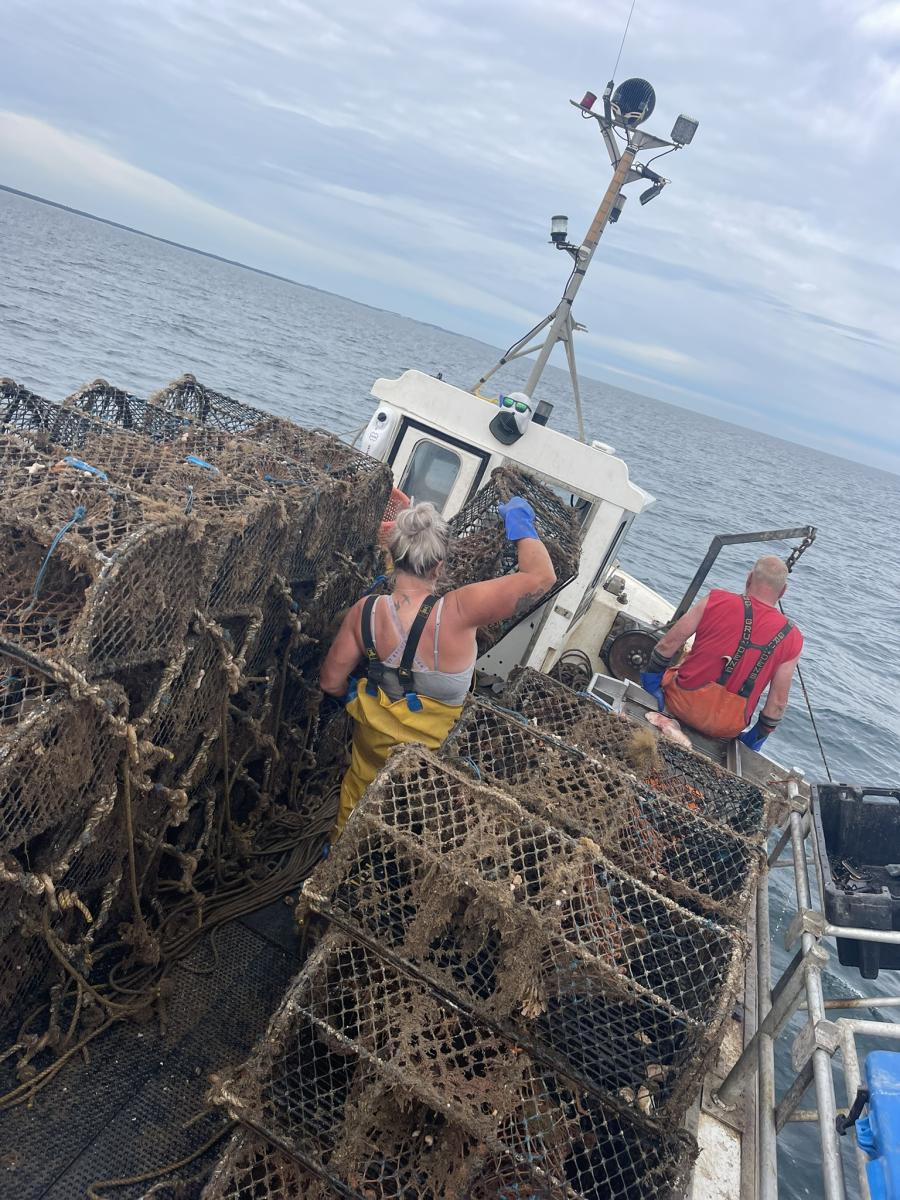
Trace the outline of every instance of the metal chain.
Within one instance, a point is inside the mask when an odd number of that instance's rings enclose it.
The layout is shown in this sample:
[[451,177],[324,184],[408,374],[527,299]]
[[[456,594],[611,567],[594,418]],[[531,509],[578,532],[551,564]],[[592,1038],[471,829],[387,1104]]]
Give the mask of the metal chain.
[[815,528],[811,528],[809,533],[798,546],[793,549],[786,560],[786,566],[789,573],[791,572],[795,564],[806,550],[812,545],[815,540],[817,532]]

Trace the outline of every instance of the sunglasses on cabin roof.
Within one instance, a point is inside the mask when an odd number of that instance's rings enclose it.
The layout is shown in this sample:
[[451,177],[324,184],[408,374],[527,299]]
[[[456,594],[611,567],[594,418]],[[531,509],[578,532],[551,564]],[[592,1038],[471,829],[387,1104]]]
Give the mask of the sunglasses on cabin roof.
[[508,409],[515,408],[516,412],[523,413],[530,411],[530,406],[524,402],[515,400],[512,397],[503,395],[499,397],[499,403],[501,407]]

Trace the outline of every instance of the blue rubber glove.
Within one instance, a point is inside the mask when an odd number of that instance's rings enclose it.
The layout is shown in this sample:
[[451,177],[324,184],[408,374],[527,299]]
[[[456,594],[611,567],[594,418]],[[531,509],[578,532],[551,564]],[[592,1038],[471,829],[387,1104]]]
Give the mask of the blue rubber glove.
[[761,714],[753,727],[741,734],[738,740],[754,751],[759,751],[769,735],[773,732],[777,724]]
[[345,694],[338,702],[343,706],[345,706],[356,697],[358,688],[358,681],[356,677],[351,675],[348,679],[347,684],[347,690]]
[[530,504],[523,497],[513,496],[510,500],[498,506],[498,511],[504,520],[506,535],[510,541],[516,541],[527,538],[540,539],[534,524],[535,514]]
[[662,689],[662,680],[664,671],[646,671],[640,673],[640,684],[641,688],[653,696],[657,702],[659,711],[663,711],[665,705],[665,701]]

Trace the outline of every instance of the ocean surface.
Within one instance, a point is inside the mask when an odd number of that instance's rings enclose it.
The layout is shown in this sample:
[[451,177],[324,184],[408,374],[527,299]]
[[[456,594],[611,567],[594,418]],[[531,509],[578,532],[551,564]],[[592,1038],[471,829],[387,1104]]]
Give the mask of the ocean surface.
[[[304,423],[347,434],[365,424],[374,406],[369,392],[373,379],[414,367],[468,388],[499,356],[498,349],[415,320],[231,265],[0,191],[0,372],[57,401],[99,376],[142,397],[185,371],[237,398]],[[675,601],[681,596],[714,535],[813,524],[819,537],[796,568],[784,603],[806,637],[802,668],[834,779],[872,784],[900,785],[900,600],[900,477],[584,378],[582,388],[589,436],[611,443],[629,465],[632,478],[657,498],[657,505],[638,519],[620,556],[623,567]],[[800,690],[795,684],[789,711],[767,748],[782,764],[802,768],[812,780],[826,777]],[[816,1127],[791,1127],[784,1141],[783,1197],[819,1196]],[[555,427],[574,433],[574,413],[565,373],[551,367],[537,393],[554,403]],[[740,589],[756,548],[735,547],[723,551],[708,584]],[[837,967],[827,980],[831,993],[859,991],[859,978]],[[498,379],[507,390],[523,383],[528,368],[514,364]],[[776,914],[772,931],[779,944],[787,922]],[[887,993],[895,977],[883,973],[878,985]],[[534,304],[552,304],[555,296],[535,297]],[[776,967],[788,957],[778,948]]]

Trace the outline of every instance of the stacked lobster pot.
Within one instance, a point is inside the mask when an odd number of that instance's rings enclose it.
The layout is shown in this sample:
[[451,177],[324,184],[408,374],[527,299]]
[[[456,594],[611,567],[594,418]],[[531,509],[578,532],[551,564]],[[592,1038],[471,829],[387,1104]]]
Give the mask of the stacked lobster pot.
[[[317,758],[292,752],[312,744],[319,720],[318,663],[340,611],[363,591],[374,571],[378,522],[390,491],[390,472],[326,434],[309,433],[184,379],[159,394],[166,404],[149,403],[98,380],[57,405],[5,379],[0,382],[0,553],[5,587],[0,602],[0,1030],[14,1030],[25,1005],[47,990],[68,961],[88,980],[97,942],[152,922],[159,879],[179,877],[188,891],[212,845],[228,854],[221,830],[238,829],[233,852],[270,812],[303,798]],[[353,563],[338,584],[330,555]]]
[[[598,706],[535,672],[517,675],[501,708],[472,697],[437,755],[415,745],[398,749],[369,788],[328,857],[305,883],[298,911],[302,923],[325,919],[327,928],[248,1062],[215,1080],[213,1097],[242,1124],[207,1184],[205,1200],[280,1200],[285,1196],[568,1197],[651,1199],[681,1195],[697,1148],[680,1126],[723,1037],[743,975],[745,948],[739,929],[752,898],[765,813],[760,793],[729,791],[731,781],[688,754],[674,766],[654,734],[621,717],[599,731],[590,721],[608,716]],[[570,514],[536,480],[504,467],[456,520],[446,572],[454,586],[515,567],[504,548],[495,505],[513,494],[528,494],[562,580],[578,569],[577,531]],[[500,626],[485,633],[488,646],[505,634]],[[522,713],[538,706],[546,724]],[[580,741],[567,738],[577,719]]]
[[514,670],[502,697],[504,707],[517,711],[532,727],[592,756],[603,758],[629,770],[656,792],[674,799],[691,810],[746,837],[756,846],[763,844],[768,828],[767,806],[764,794],[758,787],[720,768],[708,759],[665,738],[650,738],[648,730],[641,730],[642,736],[636,739],[637,725],[626,716],[606,711],[587,696],[578,693],[546,675],[527,667]]
[[[214,1098],[242,1123],[204,1193],[206,1200],[235,1200],[249,1194],[269,1200],[292,1194],[447,1198],[511,1196],[662,1199],[680,1193],[697,1149],[679,1126],[722,1036],[743,971],[744,946],[734,924],[748,902],[757,850],[748,840],[659,794],[609,760],[594,760],[494,709],[473,700],[437,756],[414,745],[397,750],[369,789],[327,859],[304,884],[299,915],[325,917],[329,925],[248,1062],[215,1081]],[[679,843],[691,839],[710,850],[698,864]]]

